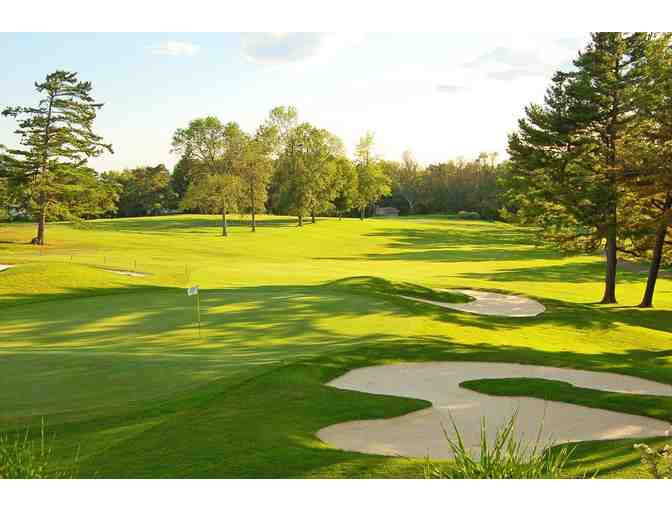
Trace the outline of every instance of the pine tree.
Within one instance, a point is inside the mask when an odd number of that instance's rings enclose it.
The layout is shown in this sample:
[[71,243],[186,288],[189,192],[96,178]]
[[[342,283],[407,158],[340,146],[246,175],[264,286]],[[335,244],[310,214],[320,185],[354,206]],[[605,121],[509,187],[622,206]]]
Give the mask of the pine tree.
[[638,127],[626,141],[625,148],[626,158],[623,179],[630,193],[632,205],[628,212],[628,220],[631,230],[630,239],[635,256],[650,255],[651,259],[645,291],[639,307],[652,308],[655,288],[660,268],[665,256],[665,246],[672,244],[667,238],[672,225],[672,47],[672,33],[655,34],[647,48],[645,57],[639,64],[641,77],[637,97]]
[[92,86],[90,82],[80,81],[75,72],[57,71],[48,75],[44,82],[35,84],[36,91],[44,96],[39,102],[37,107],[8,107],[1,114],[18,119],[18,127],[15,132],[20,138],[21,149],[10,149],[8,153],[12,161],[11,167],[14,178],[28,190],[37,218],[37,236],[32,240],[33,244],[43,245],[45,241],[45,226],[49,209],[62,203],[62,194],[72,190],[70,186],[86,168],[87,159],[100,155],[104,151],[112,152],[112,148],[92,131],[93,122],[102,104],[95,102],[91,95]]
[[526,117],[519,122],[519,131],[509,137],[509,151],[512,161],[512,179],[522,216],[542,226],[548,236],[563,246],[591,251],[604,246],[606,254],[605,289],[601,303],[615,303],[617,256],[619,245],[619,176],[622,172],[623,158],[621,151],[625,138],[638,119],[634,114],[636,94],[641,77],[640,61],[650,40],[650,34],[594,33],[589,44],[574,62],[575,69],[569,72],[557,72],[547,93],[544,105],[531,105],[526,110]]

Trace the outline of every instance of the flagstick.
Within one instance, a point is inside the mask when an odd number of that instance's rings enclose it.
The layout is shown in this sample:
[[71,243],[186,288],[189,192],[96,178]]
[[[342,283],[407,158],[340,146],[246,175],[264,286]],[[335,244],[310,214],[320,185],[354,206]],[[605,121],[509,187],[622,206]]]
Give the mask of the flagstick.
[[201,339],[201,326],[200,307],[200,292],[198,292],[197,295],[197,301],[196,299],[197,305],[198,325],[199,339]]

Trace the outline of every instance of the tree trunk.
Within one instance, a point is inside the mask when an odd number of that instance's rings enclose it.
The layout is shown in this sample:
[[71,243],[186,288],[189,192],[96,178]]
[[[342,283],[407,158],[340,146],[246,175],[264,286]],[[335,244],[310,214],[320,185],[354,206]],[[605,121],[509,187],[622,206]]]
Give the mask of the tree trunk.
[[299,214],[298,217],[298,226],[301,227],[303,226],[303,218],[302,214]]
[[315,211],[313,211],[315,210],[311,211],[312,223],[315,224],[316,222]]
[[228,236],[227,221],[226,210],[222,210],[222,236],[226,237]]
[[337,214],[339,221],[342,219],[342,211],[338,210],[337,213]]
[[616,224],[612,223],[607,228],[606,264],[605,285],[604,294],[601,303],[604,304],[612,304],[617,303],[615,290],[616,286],[617,251]]
[[365,207],[360,207],[360,220],[363,221],[364,219]]
[[40,193],[40,210],[37,229],[37,235],[31,242],[37,245],[44,245],[45,237],[45,232],[47,203],[46,186],[48,177],[47,175],[48,171],[49,147],[50,133],[52,113],[54,98],[54,94],[50,92],[49,103],[43,138],[44,148],[43,159],[41,165],[40,185],[42,186]]
[[663,218],[656,233],[655,243],[652,255],[645,292],[642,300],[639,306],[641,308],[651,308],[653,305],[653,297],[661,263],[663,250],[668,227],[668,214],[672,206],[672,193],[668,193],[663,209]]
[[38,220],[36,237],[31,241],[32,244],[39,245],[45,245],[45,236],[46,214],[47,207],[43,204],[40,209]]
[[252,212],[251,210],[252,219],[252,223],[251,228],[252,232],[256,232],[256,213],[255,194],[253,190],[252,189],[251,198],[251,204]]

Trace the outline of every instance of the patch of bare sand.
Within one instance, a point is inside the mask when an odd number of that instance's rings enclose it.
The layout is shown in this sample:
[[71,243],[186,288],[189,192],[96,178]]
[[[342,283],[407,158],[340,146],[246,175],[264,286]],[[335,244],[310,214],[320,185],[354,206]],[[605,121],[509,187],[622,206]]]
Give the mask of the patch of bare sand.
[[634,415],[527,397],[507,397],[489,396],[459,387],[460,382],[476,379],[518,377],[541,378],[563,381],[579,387],[626,393],[672,396],[672,386],[634,377],[608,373],[518,364],[466,362],[433,362],[429,363],[408,363],[367,367],[353,370],[327,384],[332,387],[368,393],[399,396],[426,400],[432,402],[432,407],[395,418],[346,422],[329,426],[318,431],[317,435],[323,441],[339,449],[374,454],[442,459],[452,458],[443,430],[452,433],[451,414],[468,447],[478,449],[481,419],[485,418],[490,441],[494,438],[494,432],[517,411],[517,432],[524,441],[534,441],[543,420],[543,439],[551,439],[557,443],[593,440],[670,435],[670,424],[664,421]]
[[544,312],[545,308],[542,304],[535,300],[526,297],[515,295],[511,295],[466,289],[440,289],[464,294],[473,297],[473,301],[466,303],[448,303],[401,295],[402,298],[434,305],[445,308],[476,314],[483,315],[513,317],[534,317]]
[[148,276],[151,274],[149,273],[145,273],[132,271],[124,270],[118,270],[104,269],[104,271],[127,276],[138,277],[143,277]]

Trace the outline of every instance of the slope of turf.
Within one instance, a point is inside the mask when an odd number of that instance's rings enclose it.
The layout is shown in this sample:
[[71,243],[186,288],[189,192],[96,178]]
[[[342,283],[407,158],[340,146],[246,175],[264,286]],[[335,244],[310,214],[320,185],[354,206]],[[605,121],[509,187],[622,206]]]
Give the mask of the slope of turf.
[[460,386],[467,389],[494,396],[529,397],[562,402],[626,413],[640,415],[668,421],[672,424],[672,397],[649,395],[625,394],[578,387],[566,382],[546,379],[528,378],[503,378],[501,379],[479,379],[461,382]]
[[[85,231],[63,224],[49,224],[44,249],[26,244],[33,234],[33,225],[0,225],[0,262],[17,264],[0,274],[0,429],[23,428],[46,416],[49,430],[56,435],[55,451],[66,464],[79,446],[81,476],[420,476],[419,462],[336,451],[316,439],[313,432],[326,425],[352,419],[395,416],[425,406],[425,402],[344,392],[322,385],[352,367],[406,360],[452,360],[508,361],[613,371],[672,383],[672,281],[660,280],[653,311],[632,308],[640,299],[646,274],[619,272],[619,306],[598,305],[604,268],[599,257],[566,256],[535,244],[534,232],[501,223],[473,222],[437,217],[360,220],[321,219],[298,229],[291,218],[263,217],[256,233],[250,232],[244,219],[233,223],[230,238],[220,238],[217,217],[183,216],[94,221]],[[443,301],[461,298],[436,288],[477,288],[524,294],[543,302],[548,312],[535,318],[483,317],[442,309],[394,297],[415,292]],[[604,475],[637,476],[635,460],[625,442],[583,443],[577,451],[587,462],[608,466]],[[193,301],[183,290],[194,283],[201,287],[202,336],[195,327]],[[633,413],[666,412],[662,403],[632,400]],[[149,273],[144,278],[119,275],[102,269],[125,269]]]

